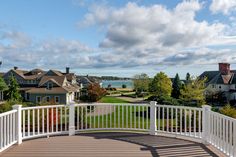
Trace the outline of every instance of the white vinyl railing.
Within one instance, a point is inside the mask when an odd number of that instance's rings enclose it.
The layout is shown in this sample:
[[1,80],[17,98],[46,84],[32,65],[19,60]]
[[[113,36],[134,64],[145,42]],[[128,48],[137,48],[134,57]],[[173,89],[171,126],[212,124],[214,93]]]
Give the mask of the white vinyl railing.
[[2,114],[0,114],[0,152],[4,150],[17,142],[17,129],[16,131],[17,125],[17,110],[11,110],[13,111],[6,112]]
[[22,140],[45,136],[66,134],[73,135],[82,131],[97,130],[128,130],[147,132],[152,135],[162,135],[180,137],[187,137],[193,140],[199,139],[205,144],[210,144],[221,151],[228,156],[236,157],[236,120],[218,113],[211,111],[211,106],[204,106],[201,108],[181,106],[163,105],[157,105],[155,101],[148,104],[113,104],[101,103],[81,104],[61,105],[26,107],[21,108],[21,105],[15,105],[12,111],[0,114],[0,152],[16,143],[20,144]]

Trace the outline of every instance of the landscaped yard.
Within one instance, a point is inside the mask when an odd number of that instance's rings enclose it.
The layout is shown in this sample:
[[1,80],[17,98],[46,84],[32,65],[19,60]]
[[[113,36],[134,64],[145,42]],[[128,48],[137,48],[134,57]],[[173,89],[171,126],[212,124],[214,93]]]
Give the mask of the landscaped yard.
[[110,96],[106,96],[104,97],[98,102],[103,103],[128,103],[130,102],[114,97]]

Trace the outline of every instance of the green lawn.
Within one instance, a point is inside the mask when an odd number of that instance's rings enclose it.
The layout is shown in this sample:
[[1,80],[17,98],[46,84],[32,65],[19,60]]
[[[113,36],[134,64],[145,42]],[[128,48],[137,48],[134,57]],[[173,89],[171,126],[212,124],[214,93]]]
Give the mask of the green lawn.
[[104,103],[128,103],[130,102],[114,97],[110,96],[106,96],[102,98],[99,102]]

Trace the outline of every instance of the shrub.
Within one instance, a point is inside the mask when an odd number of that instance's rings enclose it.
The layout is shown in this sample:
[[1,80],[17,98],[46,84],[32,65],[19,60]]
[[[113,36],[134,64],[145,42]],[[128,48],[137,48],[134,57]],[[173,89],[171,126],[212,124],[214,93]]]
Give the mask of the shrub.
[[236,108],[235,108],[231,106],[229,105],[231,104],[229,104],[225,105],[222,109],[221,107],[220,112],[221,113],[230,117],[236,118]]
[[123,83],[122,88],[127,88],[126,84],[124,84]]
[[169,96],[151,96],[146,100],[153,101],[157,101],[158,104],[173,105],[180,105],[180,100],[178,99],[173,98]]

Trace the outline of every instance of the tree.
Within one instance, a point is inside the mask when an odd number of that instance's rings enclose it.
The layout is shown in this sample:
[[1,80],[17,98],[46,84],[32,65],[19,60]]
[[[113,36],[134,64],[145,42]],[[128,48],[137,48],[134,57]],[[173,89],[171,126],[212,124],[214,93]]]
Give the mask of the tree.
[[5,82],[3,78],[1,76],[0,78],[0,91],[4,91],[8,89],[8,87]]
[[150,80],[147,74],[143,73],[142,73],[140,74],[135,75],[133,80],[134,84],[134,88],[136,92],[136,94],[142,93],[143,92],[147,92],[149,87],[148,88]]
[[100,87],[101,86],[97,83],[93,83],[95,84],[90,84],[88,87],[87,92],[88,90],[88,101],[91,102],[95,102],[99,100],[104,96],[106,95],[106,90]]
[[173,81],[172,87],[172,91],[171,96],[174,98],[178,99],[180,95],[181,86],[182,86],[178,73],[177,73]]
[[205,83],[206,79],[201,79],[197,78],[195,79],[191,79],[191,82],[187,84],[184,85],[183,89],[180,90],[181,95],[180,96],[180,97],[183,101],[189,105],[191,104],[195,104],[199,106],[201,106],[205,104],[205,97],[204,93],[205,89]]
[[11,74],[9,81],[9,87],[6,93],[7,100],[13,101],[17,101],[21,99],[21,96],[19,92],[19,86],[14,76],[12,75]]
[[186,83],[189,83],[191,81],[191,77],[190,73],[187,73],[186,76]]
[[126,84],[124,84],[123,83],[122,88],[127,88]]
[[152,81],[149,86],[150,92],[159,97],[162,96],[170,96],[171,94],[172,89],[172,85],[171,81],[165,73],[161,72],[159,74],[158,72]]

